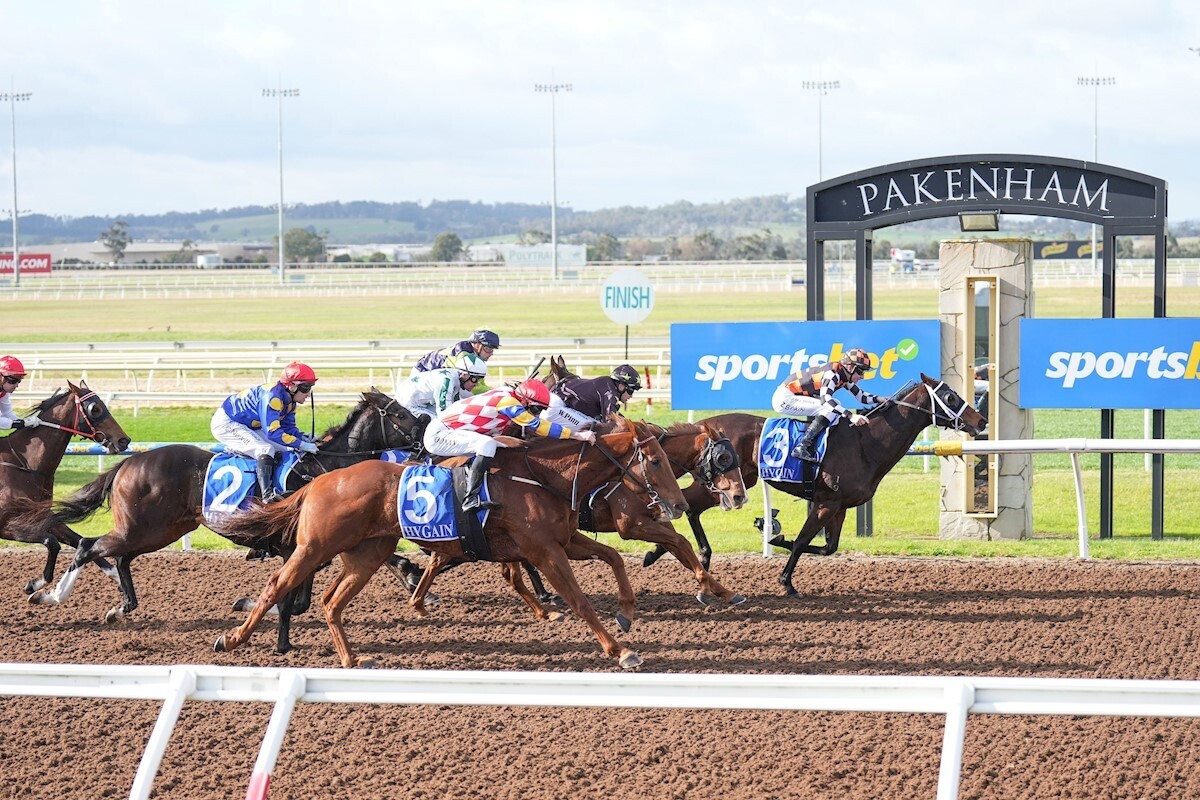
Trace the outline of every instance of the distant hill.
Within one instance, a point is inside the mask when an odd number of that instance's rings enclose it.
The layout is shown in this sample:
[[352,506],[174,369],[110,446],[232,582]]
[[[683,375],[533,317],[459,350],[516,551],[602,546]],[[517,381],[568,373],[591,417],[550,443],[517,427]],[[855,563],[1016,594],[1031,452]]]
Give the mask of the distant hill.
[[[299,205],[288,210],[285,226],[307,228],[340,244],[393,243],[431,243],[440,232],[455,232],[465,241],[514,239],[529,230],[550,231],[549,209],[542,205],[461,201],[406,202],[390,203],[360,201]],[[800,238],[806,222],[805,199],[786,195],[773,195],[699,204],[683,201],[653,208],[627,206],[591,211],[560,208],[557,220],[560,242],[590,242],[604,233],[621,239],[687,237],[709,230],[723,239],[767,228],[786,241]],[[277,214],[274,206],[248,206],[230,209],[112,217],[56,217],[31,214],[20,219],[21,242],[32,245],[96,240],[117,218],[126,221],[134,241],[271,242],[277,233]],[[1005,218],[1004,232],[1038,238],[1056,238],[1071,234],[1081,238],[1089,229],[1087,225],[1054,218]],[[886,237],[897,243],[955,234],[958,228],[952,219],[913,223],[889,230]],[[1175,236],[1200,236],[1200,220],[1171,224]],[[11,231],[0,224],[0,247],[11,246]]]

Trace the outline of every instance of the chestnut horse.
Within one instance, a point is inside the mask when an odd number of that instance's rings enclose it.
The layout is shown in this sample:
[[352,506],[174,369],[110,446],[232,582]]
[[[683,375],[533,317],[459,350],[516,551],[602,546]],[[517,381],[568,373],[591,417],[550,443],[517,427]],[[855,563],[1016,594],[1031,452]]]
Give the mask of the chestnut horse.
[[[98,538],[81,540],[73,563],[52,592],[45,588],[29,598],[32,603],[57,604],[67,600],[80,569],[97,557],[115,557],[123,603],[107,612],[105,622],[113,622],[139,607],[129,565],[135,557],[164,548],[205,522],[202,512],[203,486],[212,452],[188,445],[172,445],[130,456],[67,499],[55,504],[52,524],[78,521],[91,515],[107,501],[113,512],[113,530]],[[386,394],[374,391],[363,393],[363,400],[349,414],[345,422],[326,431],[317,454],[305,454],[289,475],[289,488],[335,469],[367,459],[377,459],[383,450],[412,447],[409,432],[416,419],[395,400]],[[287,552],[277,541],[241,539],[236,543],[286,556]],[[292,609],[285,603],[281,611],[279,652],[288,651],[287,630]],[[301,594],[300,609],[305,607],[306,598]]]
[[[567,559],[592,559],[602,550],[616,552],[577,533],[573,501],[619,475],[626,486],[646,490],[677,518],[686,508],[662,447],[640,424],[617,418],[608,432],[599,432],[596,445],[580,445],[569,440],[533,441],[523,448],[501,448],[495,457],[500,473],[489,482],[493,499],[502,504],[489,513],[484,531],[494,562],[528,561],[542,571],[578,616],[588,624],[608,656],[616,657],[623,668],[639,666],[642,658],[609,635],[578,583]],[[343,567],[322,599],[335,648],[344,667],[372,665],[353,654],[342,625],[342,611],[394,550],[399,538],[397,491],[406,466],[369,461],[321,478],[280,503],[255,509],[219,523],[225,535],[250,536],[280,535],[294,543],[295,552],[265,587],[255,608],[242,626],[217,640],[215,650],[224,652],[244,644],[261,619],[260,609],[270,606],[320,564],[340,554]],[[461,559],[464,555],[458,539],[441,542],[421,542],[434,555],[421,583],[431,580],[440,559]]]
[[[35,414],[42,421],[38,427],[17,429],[0,442],[0,490],[0,537],[26,543],[42,543],[47,549],[47,560],[41,577],[27,582],[24,591],[28,595],[52,581],[61,542],[77,548],[81,537],[62,523],[32,530],[7,525],[13,516],[52,500],[55,474],[72,436],[77,435],[105,446],[110,454],[120,453],[128,447],[130,438],[110,413],[103,401],[81,381],[79,387],[69,382],[67,391],[57,393],[38,404]],[[111,578],[117,575],[105,561],[101,566]]]

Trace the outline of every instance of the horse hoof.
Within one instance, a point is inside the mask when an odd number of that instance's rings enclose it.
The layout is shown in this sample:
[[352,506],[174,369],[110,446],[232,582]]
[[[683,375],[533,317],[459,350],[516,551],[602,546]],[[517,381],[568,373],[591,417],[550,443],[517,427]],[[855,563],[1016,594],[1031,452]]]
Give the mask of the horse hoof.
[[730,606],[735,607],[740,606],[746,603],[746,597],[745,597],[738,593],[736,593],[730,598],[729,602]]
[[357,660],[357,668],[364,669],[374,669],[378,667],[378,663],[374,660],[369,658],[361,658]]
[[791,586],[787,586],[785,592],[785,596],[789,598],[799,598],[799,593],[795,588]]
[[222,634],[216,641],[213,646],[213,650],[216,652],[225,652],[228,650],[226,642],[226,636]]
[[238,612],[247,612],[253,610],[256,604],[255,601],[247,597],[236,600],[233,604],[233,611]]
[[623,669],[631,669],[639,667],[643,664],[643,659],[635,651],[628,651],[619,658],[619,666]]
[[53,602],[45,590],[39,589],[28,595],[28,602],[31,604],[50,604]]
[[616,616],[616,623],[622,632],[628,633],[631,629],[632,625],[632,621],[629,617],[622,613],[618,613]]
[[31,595],[47,585],[45,581],[41,579],[37,579],[28,581],[24,589],[24,594],[27,596]]
[[709,594],[702,592],[694,596],[703,607],[710,608],[716,605],[716,598]]
[[777,534],[768,540],[768,544],[775,547],[786,549],[791,549],[791,543],[787,540],[785,536],[781,534]]
[[657,551],[650,551],[645,554],[643,561],[643,567],[648,567],[654,564],[659,559],[660,555]]
[[105,624],[112,624],[123,619],[124,615],[122,611],[116,607],[106,612],[104,619]]
[[426,595],[424,603],[428,606],[432,606],[437,605],[440,601],[440,597],[434,593],[431,592]]

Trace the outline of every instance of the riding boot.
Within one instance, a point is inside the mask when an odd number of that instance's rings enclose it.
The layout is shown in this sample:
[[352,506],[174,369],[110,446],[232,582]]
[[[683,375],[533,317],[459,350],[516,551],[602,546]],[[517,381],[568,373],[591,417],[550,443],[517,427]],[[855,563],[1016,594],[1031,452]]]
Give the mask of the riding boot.
[[490,456],[477,455],[469,468],[467,490],[462,502],[462,510],[466,512],[489,508],[497,508],[500,504],[495,502],[482,500],[480,494],[487,471],[494,457]]
[[818,416],[811,420],[800,443],[793,452],[793,456],[802,460],[815,463],[819,461],[816,450],[820,435],[830,424],[828,419],[823,416]]
[[273,477],[275,466],[274,456],[270,453],[256,458],[256,475],[260,491],[260,495],[264,503],[269,503],[279,498],[273,487]]

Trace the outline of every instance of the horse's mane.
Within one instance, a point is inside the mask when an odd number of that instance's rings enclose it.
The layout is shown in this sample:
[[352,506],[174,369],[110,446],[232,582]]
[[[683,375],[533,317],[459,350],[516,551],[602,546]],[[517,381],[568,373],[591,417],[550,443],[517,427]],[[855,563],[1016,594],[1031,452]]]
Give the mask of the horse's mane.
[[35,408],[38,415],[51,409],[62,399],[66,396],[70,394],[70,390],[60,390],[56,389],[54,394],[39,403]]
[[671,424],[666,430],[668,434],[676,434],[695,435],[704,431],[700,425],[681,421]]
[[335,436],[347,427],[364,409],[370,402],[367,398],[363,398],[348,414],[345,420],[339,424],[332,425],[321,434],[320,439],[326,439]]

